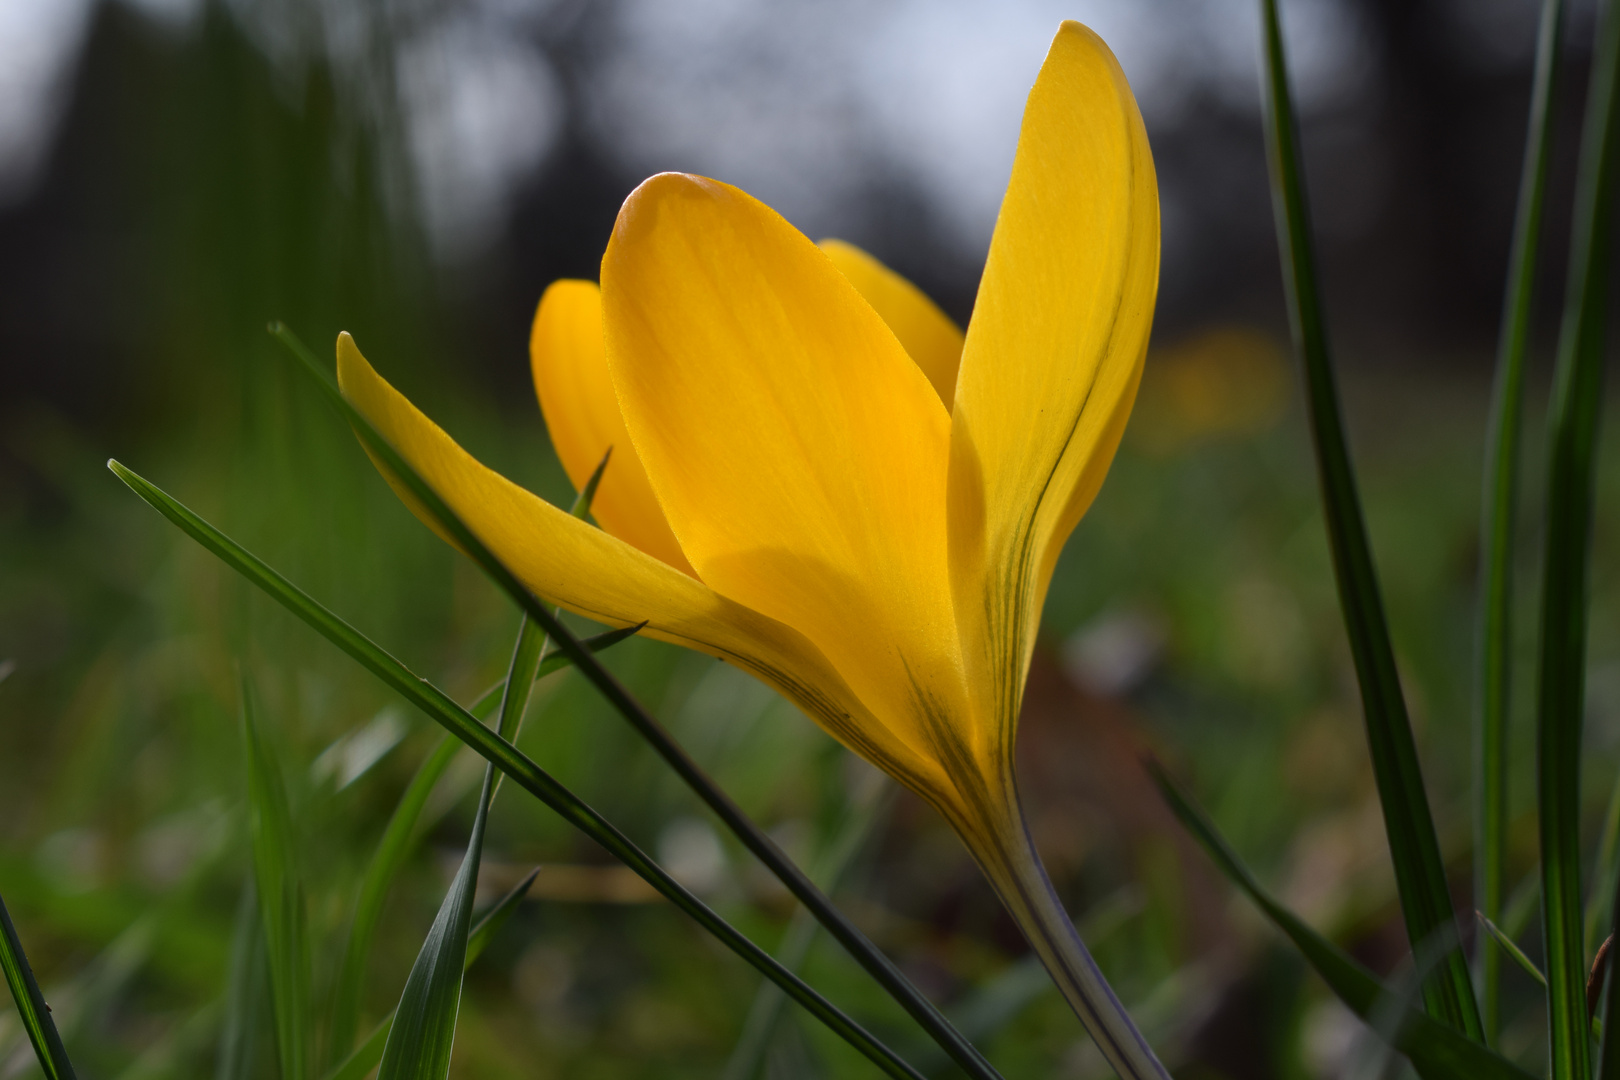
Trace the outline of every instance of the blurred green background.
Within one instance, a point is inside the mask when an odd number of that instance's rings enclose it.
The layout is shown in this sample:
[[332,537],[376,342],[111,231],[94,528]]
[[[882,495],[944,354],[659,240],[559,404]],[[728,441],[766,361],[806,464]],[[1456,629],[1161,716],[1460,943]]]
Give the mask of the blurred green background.
[[[1213,0],[1175,21],[1164,4],[828,4],[816,14],[753,0],[685,4],[16,0],[0,21],[0,199],[0,885],[84,1077],[215,1076],[235,916],[249,876],[237,670],[251,673],[292,795],[319,994],[331,989],[360,876],[405,785],[438,738],[430,724],[137,501],[103,467],[115,455],[208,517],[427,677],[468,702],[504,672],[518,615],[493,587],[410,517],[263,329],[277,317],[324,350],[346,328],[386,374],[485,461],[558,504],[572,499],[527,387],[526,327],[542,287],[558,276],[592,276],[619,201],[648,172],[683,167],[743,184],[805,228],[865,243],[965,321],[1026,88],[1059,17],[1085,18],[1114,43],[1144,103],[1166,208],[1164,290],[1142,397],[1111,477],[1059,564],[1023,719],[1021,768],[1037,843],[1106,971],[1178,1075],[1250,1079],[1353,1075],[1371,1059],[1363,1033],[1182,837],[1138,767],[1150,749],[1188,779],[1236,845],[1291,904],[1382,972],[1405,951],[1284,331],[1253,85],[1253,15],[1240,0]],[[1469,712],[1483,419],[1533,41],[1532,2],[1290,4],[1348,416],[1390,615],[1460,912],[1469,912]],[[1108,1074],[949,831],[755,682],[704,657],[633,639],[606,660],[754,817],[807,865],[833,842],[853,805],[872,830],[834,894],[869,933],[964,1024],[1008,1077]],[[496,804],[479,889],[482,904],[541,866],[531,897],[468,977],[454,1076],[717,1076],[731,1057],[760,980],[515,787]],[[537,688],[522,746],[759,941],[776,945],[793,905],[578,677],[563,671]],[[391,893],[367,981],[367,1026],[391,1008],[465,844],[479,763],[464,753],[436,788],[411,862]],[[1605,447],[1595,545],[1588,793],[1595,838],[1620,756],[1616,482]],[[809,980],[937,1076],[955,1075],[850,960],[819,941],[807,964]],[[773,1078],[876,1075],[870,1066],[789,1009],[762,1068]],[[1516,867],[1534,860],[1529,712],[1518,710],[1514,778]],[[1544,1035],[1536,987],[1511,970],[1509,1050],[1534,1061]],[[1530,432],[1520,637],[1531,642],[1540,430]],[[0,1008],[0,1078],[37,1074],[14,1014]],[[1552,234],[1563,229],[1575,115],[1564,116]],[[1570,85],[1580,85],[1589,13],[1577,4]],[[1556,303],[1561,243],[1553,242],[1544,300]],[[276,1075],[268,1033],[256,1076]]]

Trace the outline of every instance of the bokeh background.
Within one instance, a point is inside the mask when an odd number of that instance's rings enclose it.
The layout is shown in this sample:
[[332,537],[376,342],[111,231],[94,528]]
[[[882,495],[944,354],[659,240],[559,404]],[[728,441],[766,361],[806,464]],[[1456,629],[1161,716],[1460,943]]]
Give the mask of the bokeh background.
[[[1019,748],[1038,843],[1105,968],[1180,1076],[1356,1076],[1377,1065],[1363,1032],[1217,878],[1161,807],[1137,764],[1151,750],[1189,781],[1239,848],[1298,910],[1383,972],[1398,970],[1403,943],[1287,342],[1259,119],[1255,5],[1245,0],[824,0],[378,0],[0,0],[0,883],[85,1076],[215,1076],[235,914],[248,879],[237,670],[256,679],[297,814],[318,994],[330,985],[359,877],[396,801],[437,735],[360,671],[155,516],[102,467],[115,455],[206,515],[426,675],[468,700],[505,671],[516,611],[396,504],[340,423],[264,334],[280,318],[325,354],[338,330],[483,459],[557,503],[571,499],[527,385],[527,327],[542,288],[560,276],[593,277],[620,201],[651,172],[691,170],[744,186],[814,237],[849,238],[903,271],[965,323],[1010,162],[1024,96],[1060,18],[1081,18],[1114,46],[1141,101],[1158,169],[1165,231],[1159,311],[1141,400],[1111,477],[1058,567]],[[1375,548],[1460,912],[1469,912],[1468,743],[1481,446],[1539,5],[1531,0],[1289,0],[1285,4],[1332,327]],[[835,895],[918,983],[948,1006],[1008,1076],[1104,1077],[1106,1070],[947,830],[909,796],[895,796],[782,701],[730,668],[650,642],[629,641],[608,662],[788,850],[812,865],[859,819],[869,831]],[[744,1076],[733,1054],[759,980],[546,811],[510,788],[495,809],[480,896],[489,899],[541,864],[531,899],[468,978],[455,1076]],[[558,673],[540,686],[522,745],[766,945],[780,940],[792,906],[575,675]],[[369,1020],[391,1007],[465,843],[478,763],[464,755],[438,787],[414,857],[392,894],[366,988]],[[1542,411],[1593,8],[1573,3],[1532,378],[1520,635],[1531,641]],[[1620,757],[1616,481],[1604,468],[1597,526],[1588,793],[1595,836]],[[810,979],[938,1076],[954,1075],[845,956],[817,944]],[[788,1012],[756,1073],[781,1077],[868,1076],[871,1067]],[[1534,860],[1528,710],[1518,710],[1514,871]],[[1509,1050],[1534,1058],[1543,1035],[1536,987],[1513,971]],[[15,1018],[0,1009],[0,1077],[35,1070]],[[254,1076],[278,1075],[268,1034]]]

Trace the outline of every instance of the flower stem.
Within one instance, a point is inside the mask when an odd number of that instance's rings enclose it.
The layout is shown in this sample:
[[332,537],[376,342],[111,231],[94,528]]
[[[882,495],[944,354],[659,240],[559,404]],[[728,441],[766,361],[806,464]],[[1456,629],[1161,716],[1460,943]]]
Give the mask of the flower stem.
[[1169,1080],[1169,1074],[1106,981],[1057,896],[1025,824],[1014,786],[1011,802],[1014,811],[998,829],[959,829],[971,853],[1081,1022],[1121,1080]]

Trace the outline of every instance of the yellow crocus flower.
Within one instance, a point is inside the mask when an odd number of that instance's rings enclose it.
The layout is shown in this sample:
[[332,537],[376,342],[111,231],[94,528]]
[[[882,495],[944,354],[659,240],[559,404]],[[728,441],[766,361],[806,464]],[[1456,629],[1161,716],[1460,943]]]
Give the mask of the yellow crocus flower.
[[1025,829],[1012,762],[1016,720],[1045,594],[1059,550],[1100,487],[1132,408],[1152,319],[1159,263],[1158,201],[1153,162],[1137,106],[1115,57],[1091,30],[1069,21],[1059,31],[1028,99],[1013,169],[965,337],[912,285],[848,243],[814,244],[770,209],[736,188],[702,177],[666,173],[647,180],[624,202],[602,263],[601,284],[561,280],[544,293],[530,341],[537,394],[559,456],[577,487],[612,447],[589,526],[479,464],[375,373],[346,334],[337,343],[342,391],[506,566],[540,598],[611,626],[646,623],[645,634],[718,656],[770,683],[836,738],[929,801],[957,831],[1121,1075],[1163,1073],[1107,989],[1054,896]]

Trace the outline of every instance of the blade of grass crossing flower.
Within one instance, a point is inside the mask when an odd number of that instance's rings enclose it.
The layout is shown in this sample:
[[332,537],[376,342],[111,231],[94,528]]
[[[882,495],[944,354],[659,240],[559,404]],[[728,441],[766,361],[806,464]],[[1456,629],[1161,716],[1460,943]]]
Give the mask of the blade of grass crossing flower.
[[1481,1021],[1453,910],[1438,843],[1399,679],[1344,433],[1316,276],[1311,228],[1276,0],[1262,0],[1266,131],[1272,175],[1274,209],[1293,335],[1302,363],[1325,516],[1344,619],[1362,696],[1366,731],[1409,941],[1446,943],[1445,953],[1424,985],[1425,1006],[1431,1014],[1476,1040],[1483,1036]]
[[[462,864],[445,897],[409,975],[386,1041],[377,1080],[442,1080],[448,1075],[460,1003],[475,889],[495,771],[493,766],[487,766],[471,835]],[[516,681],[509,677],[509,688]]]
[[64,1048],[50,1010],[43,997],[3,900],[0,898],[0,963],[26,1032],[45,1076],[50,1080],[72,1080],[76,1075]]
[[395,809],[362,880],[349,935],[334,994],[330,1044],[333,1058],[345,1057],[352,1049],[358,1024],[365,971],[375,933],[391,885],[410,854],[416,835],[416,826],[432,792],[462,744],[446,735],[421,764]]
[[1549,422],[1550,437],[1537,719],[1539,812],[1545,953],[1549,990],[1549,1037],[1553,1080],[1587,1080],[1591,1070],[1581,889],[1580,774],[1595,446],[1602,381],[1615,134],[1617,55],[1620,51],[1620,14],[1610,2],[1602,8],[1595,42],[1578,166],[1565,301]]
[[439,689],[407,667],[195,513],[115,460],[108,467],[146,502],[231,567],[318,632],[566,820],[609,851],[728,948],[783,987],[795,1001],[890,1076],[918,1078],[922,1075],[693,895],[591,807]]
[[330,372],[320,365],[308,348],[283,324],[273,323],[269,329],[311,376],[373,454],[437,520],[447,533],[521,608],[543,628],[591,682],[736,837],[770,870],[869,974],[895,999],[968,1075],[978,1080],[1001,1080],[992,1066],[874,944],[843,914],[777,846],[698,766],[663,728],[548,608],[529,592],[444,503],[398,453],[343,396]]
[[[550,639],[528,615],[523,614],[509,674],[504,683],[497,729],[502,738],[516,744],[523,718]],[[571,511],[576,518],[586,519],[611,455],[611,446],[574,501]],[[505,774],[496,775],[491,800],[498,791]],[[553,617],[560,619],[560,610],[553,610]]]
[[[1168,806],[1221,870],[1291,940],[1310,965],[1349,1009],[1371,1024],[1391,995],[1389,989],[1372,973],[1293,914],[1264,889],[1199,807],[1183,792],[1158,762],[1145,763]],[[1422,1012],[1407,1009],[1392,1033],[1395,1045],[1425,1080],[1528,1080],[1531,1075],[1499,1055]]]
[[[536,867],[521,882],[474,922],[468,936],[463,970],[470,968],[496,934],[509,921],[540,871]],[[339,1065],[327,1074],[324,1080],[364,1080],[380,1064],[395,1014],[391,1012],[361,1044]]]
[[[1512,662],[1512,574],[1518,501],[1519,453],[1526,357],[1551,146],[1551,117],[1561,50],[1564,0],[1543,0],[1524,156],[1510,256],[1487,441],[1481,533],[1483,542],[1479,623],[1475,751],[1475,905],[1490,926],[1502,915],[1506,851],[1508,733]],[[1500,1025],[1500,955],[1487,936],[1480,937],[1476,953],[1481,995],[1482,1026],[1488,1043],[1496,1040]]]
[[1541,971],[1516,944],[1513,939],[1489,918],[1480,912],[1477,917],[1483,927],[1502,950],[1522,969],[1544,988],[1548,985],[1546,978]]
[[282,1080],[302,1080],[307,1075],[309,1046],[309,953],[302,892],[297,876],[290,810],[282,775],[262,737],[253,688],[244,673],[241,684],[243,728],[248,782],[248,815],[257,900],[262,919]]

